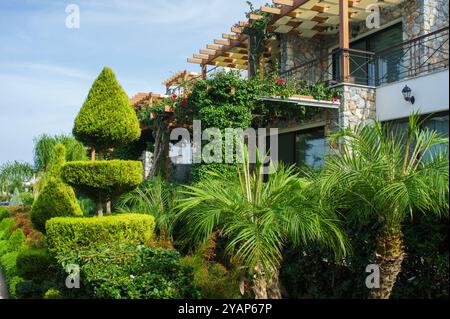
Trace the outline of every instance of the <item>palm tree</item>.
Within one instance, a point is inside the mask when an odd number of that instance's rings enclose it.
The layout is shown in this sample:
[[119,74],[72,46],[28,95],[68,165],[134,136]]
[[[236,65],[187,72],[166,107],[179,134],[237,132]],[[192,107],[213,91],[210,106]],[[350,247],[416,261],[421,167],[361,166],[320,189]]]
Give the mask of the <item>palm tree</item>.
[[230,178],[230,174],[212,169],[206,172],[207,177],[199,184],[192,186],[185,186],[182,192],[186,197],[180,200],[178,221],[184,228],[184,236],[195,243],[205,242],[214,232],[219,231],[221,237],[226,240],[226,253],[230,256],[233,263],[246,270],[247,278],[252,285],[252,291],[257,299],[281,299],[278,278],[283,249],[290,243],[300,246],[315,241],[323,243],[339,256],[347,252],[346,241],[337,224],[337,218],[328,211],[322,203],[307,195],[314,193],[308,191],[309,183],[300,178],[293,167],[289,168],[279,165],[275,173],[270,176],[267,182],[263,182],[262,163],[257,163],[253,169],[246,162],[237,166],[237,174]]
[[409,128],[403,130],[376,122],[372,125],[359,125],[345,130],[331,137],[331,141],[341,141],[340,155],[329,158],[320,176],[320,187],[323,200],[343,205],[349,221],[352,222],[376,220],[382,225],[382,229],[378,235],[377,246],[374,259],[380,270],[380,288],[371,290],[370,299],[389,299],[405,257],[402,227],[404,220],[415,212],[429,213],[441,216],[448,213],[448,194],[449,190],[448,179],[448,139],[429,129],[421,129],[426,119],[422,120],[418,114],[413,114],[409,120]]

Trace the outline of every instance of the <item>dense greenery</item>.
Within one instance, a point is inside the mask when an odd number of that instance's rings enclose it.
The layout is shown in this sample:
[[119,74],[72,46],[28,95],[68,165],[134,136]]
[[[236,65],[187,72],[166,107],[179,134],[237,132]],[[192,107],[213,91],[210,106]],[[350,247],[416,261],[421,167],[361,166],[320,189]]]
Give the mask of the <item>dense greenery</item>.
[[194,285],[192,271],[180,264],[180,254],[174,250],[166,250],[159,248],[152,248],[141,245],[123,244],[105,244],[93,247],[76,250],[68,251],[58,260],[64,267],[69,264],[76,264],[80,266],[83,287],[88,295],[95,298],[110,299],[169,299],[196,298],[200,297],[198,291]]
[[32,208],[30,216],[34,227],[45,234],[45,225],[46,221],[54,217],[73,216],[82,216],[83,213],[79,205],[74,192],[71,187],[63,183],[60,177],[61,169],[65,162],[66,157],[65,152],[65,147],[61,144],[57,144],[54,148],[54,155],[53,160],[43,184],[43,188],[34,202]]
[[9,217],[9,213],[7,209],[4,207],[0,207],[0,222],[4,219],[8,217]]
[[33,177],[34,171],[32,166],[27,163],[23,163],[15,161],[11,163],[6,163],[0,166],[0,193],[4,192],[12,194],[15,189],[22,190],[24,189],[24,183],[28,181]]
[[50,255],[47,249],[43,248],[35,248],[31,249],[25,249],[19,252],[16,262],[17,271],[19,276],[27,280],[31,280],[37,283],[40,283],[46,280],[50,280],[54,276],[55,270],[55,261]]
[[65,182],[89,196],[95,198],[99,193],[103,195],[108,194],[114,196],[132,190],[142,182],[142,163],[135,161],[124,161],[112,160],[114,161],[75,162],[67,163],[62,169],[62,176]]
[[65,148],[65,159],[67,162],[74,161],[81,161],[87,159],[87,151],[85,146],[70,136],[64,135],[58,135],[52,136],[44,134],[34,140],[34,169],[38,172],[45,172],[49,170],[54,160],[56,160],[57,155],[55,152],[55,145],[62,144]]
[[138,120],[136,114],[130,104],[128,97],[123,89],[118,83],[112,70],[105,67],[93,84],[88,96],[75,121],[73,133],[77,140],[88,146],[94,147],[99,150],[106,150],[133,142],[139,138],[140,134],[140,129]]
[[344,139],[339,156],[330,157],[319,177],[320,196],[325,200],[331,202],[344,212],[349,222],[365,222],[374,220],[381,225],[373,260],[380,268],[382,279],[380,289],[371,290],[371,298],[389,298],[398,276],[402,269],[402,264],[405,256],[402,224],[414,211],[448,217],[449,176],[448,139],[440,136],[437,132],[422,128],[423,120],[415,114],[410,117],[408,130],[395,129],[377,122],[370,126],[357,125],[334,135],[332,139]]
[[264,184],[262,173],[262,163],[257,163],[253,171],[246,162],[238,166],[234,178],[214,170],[209,171],[209,176],[200,183],[192,186],[186,186],[182,192],[185,196],[180,202],[179,223],[184,226],[185,236],[193,243],[205,242],[216,230],[220,230],[220,236],[226,239],[226,251],[232,260],[244,269],[257,298],[281,298],[278,279],[278,273],[283,257],[282,253],[287,244],[292,241],[296,245],[306,245],[312,242],[319,242],[330,248],[338,256],[346,253],[347,248],[345,239],[337,224],[337,218],[329,208],[312,196],[309,196],[308,182],[300,178],[293,168],[286,168],[281,164]]
[[48,246],[51,253],[55,255],[62,254],[84,247],[89,247],[95,244],[106,243],[125,243],[148,244],[153,240],[154,222],[153,216],[134,214],[124,214],[122,215],[109,216],[102,218],[54,218],[47,222],[46,227],[46,237]]

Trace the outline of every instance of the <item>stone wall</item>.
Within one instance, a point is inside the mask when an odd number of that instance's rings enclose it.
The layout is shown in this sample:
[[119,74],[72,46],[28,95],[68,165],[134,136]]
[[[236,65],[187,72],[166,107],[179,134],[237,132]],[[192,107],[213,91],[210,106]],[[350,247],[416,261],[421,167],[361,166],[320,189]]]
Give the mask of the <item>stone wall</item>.
[[375,89],[367,87],[355,85],[342,85],[342,89],[343,91],[341,101],[341,106],[339,112],[339,117],[338,122],[340,127],[352,127],[359,123],[366,124],[372,123],[376,118],[376,112]]

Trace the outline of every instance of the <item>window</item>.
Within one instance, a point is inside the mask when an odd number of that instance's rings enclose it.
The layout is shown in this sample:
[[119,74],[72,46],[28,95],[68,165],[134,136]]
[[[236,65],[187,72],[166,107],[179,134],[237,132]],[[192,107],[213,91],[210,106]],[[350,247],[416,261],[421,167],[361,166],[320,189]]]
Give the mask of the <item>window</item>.
[[325,157],[328,152],[328,146],[325,135],[325,128],[322,127],[279,135],[279,161],[289,165],[295,164],[300,167],[304,167],[319,168],[323,166]]

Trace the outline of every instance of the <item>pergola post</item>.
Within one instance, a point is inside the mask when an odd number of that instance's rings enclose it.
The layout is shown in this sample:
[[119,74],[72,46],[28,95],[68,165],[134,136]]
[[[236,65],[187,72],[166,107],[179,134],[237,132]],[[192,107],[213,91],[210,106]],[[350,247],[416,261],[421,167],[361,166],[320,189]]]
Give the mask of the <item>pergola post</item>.
[[207,65],[205,64],[203,64],[201,65],[202,69],[202,80],[206,80],[207,78]]
[[340,0],[339,5],[339,45],[342,53],[341,60],[341,70],[342,82],[348,83],[350,79],[350,58],[349,54],[350,42],[349,17],[349,0]]

